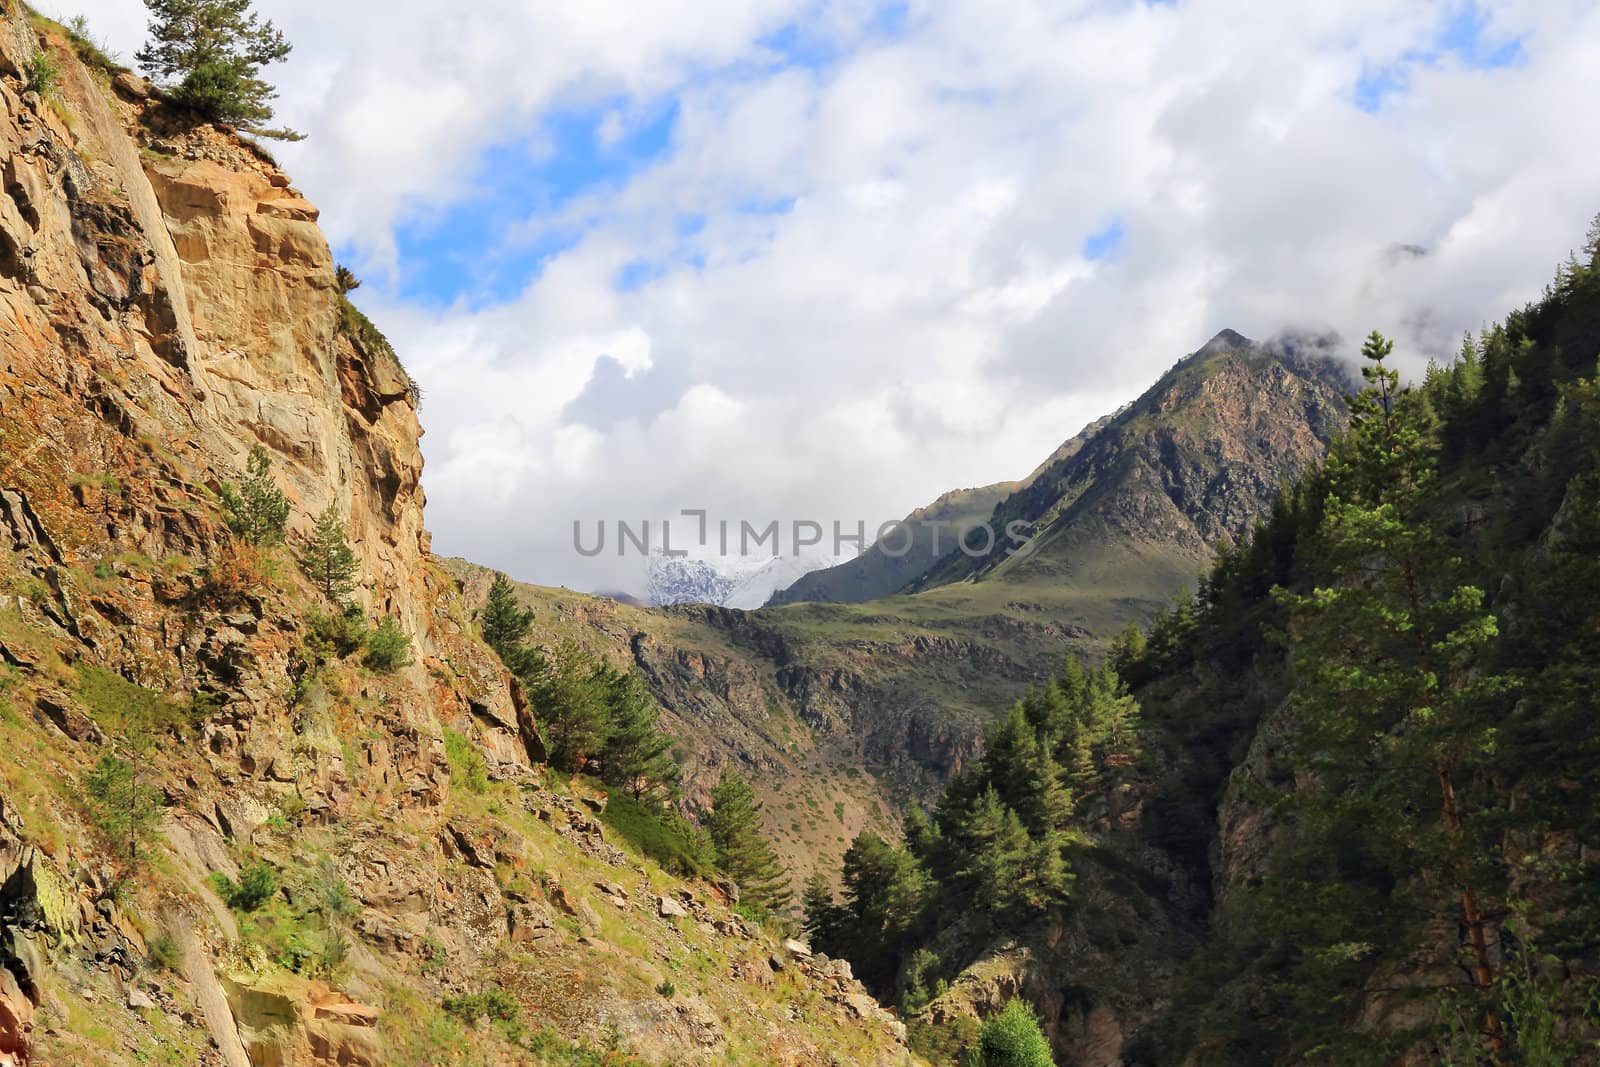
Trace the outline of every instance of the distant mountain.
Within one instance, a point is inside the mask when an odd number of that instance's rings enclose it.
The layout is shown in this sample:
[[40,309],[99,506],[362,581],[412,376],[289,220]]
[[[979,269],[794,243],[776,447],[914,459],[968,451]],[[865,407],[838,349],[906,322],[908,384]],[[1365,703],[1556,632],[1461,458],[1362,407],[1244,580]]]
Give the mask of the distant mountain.
[[1074,447],[1065,447],[995,509],[989,524],[1001,546],[1016,532],[1028,538],[1020,549],[978,557],[950,552],[907,587],[913,591],[986,576],[1030,583],[1066,581],[1082,589],[1124,580],[1130,563],[1140,569],[1177,567],[1172,576],[1191,578],[1220,542],[1238,539],[1270,506],[1280,489],[1322,458],[1329,439],[1347,424],[1345,396],[1356,385],[1327,338],[1281,338],[1261,344],[1227,329],[1174,366],[1141,397],[1105,421]]
[[[1320,459],[1329,437],[1345,425],[1344,394],[1354,385],[1324,339],[1283,338],[1262,344],[1226,329],[1174,366],[1138,400],[1082,429],[1021,481],[952,492],[903,520],[913,544],[897,558],[877,543],[856,559],[806,576],[768,601],[773,606],[805,601],[854,603],[986,577],[1083,588],[1164,589],[1189,581],[1221,540],[1238,538],[1266,509],[1280,486]],[[957,548],[953,537],[965,528],[972,547],[996,546],[980,556]],[[898,531],[884,539],[892,550],[901,551],[906,536]],[[932,550],[936,528],[941,537],[941,552]]]
[[671,557],[655,552],[646,563],[647,583],[645,599],[653,605],[704,604],[744,609],[760,608],[773,594],[813,571],[836,564],[839,557],[806,555],[752,556],[710,560],[686,557]]
[[925,507],[913,511],[900,522],[906,533],[886,538],[889,547],[875,543],[857,557],[830,567],[811,571],[772,595],[766,606],[805,602],[861,603],[896,593],[939,560],[960,530],[985,522],[996,505],[1017,489],[1021,483],[1005,482],[988,486],[949,491]]

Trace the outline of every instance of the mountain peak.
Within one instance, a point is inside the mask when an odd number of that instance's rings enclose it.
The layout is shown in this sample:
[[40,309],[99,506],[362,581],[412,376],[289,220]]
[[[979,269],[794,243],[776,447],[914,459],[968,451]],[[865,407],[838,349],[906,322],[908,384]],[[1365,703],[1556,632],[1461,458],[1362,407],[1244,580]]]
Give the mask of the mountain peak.
[[1208,356],[1240,349],[1249,349],[1255,347],[1255,342],[1241,334],[1229,328],[1224,328],[1215,335],[1194,354]]

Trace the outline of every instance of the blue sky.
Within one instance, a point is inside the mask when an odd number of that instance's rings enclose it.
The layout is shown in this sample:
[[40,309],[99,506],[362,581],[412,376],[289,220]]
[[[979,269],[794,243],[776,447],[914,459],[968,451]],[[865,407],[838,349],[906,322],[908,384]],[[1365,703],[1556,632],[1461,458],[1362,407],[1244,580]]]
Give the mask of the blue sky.
[[1363,110],[1373,114],[1381,109],[1387,99],[1406,90],[1410,72],[1417,67],[1434,67],[1450,61],[1470,70],[1491,70],[1512,65],[1526,59],[1520,32],[1491,31],[1489,10],[1474,2],[1454,5],[1441,13],[1441,25],[1436,36],[1423,47],[1407,51],[1397,62],[1374,66],[1364,71],[1354,90],[1354,102]]

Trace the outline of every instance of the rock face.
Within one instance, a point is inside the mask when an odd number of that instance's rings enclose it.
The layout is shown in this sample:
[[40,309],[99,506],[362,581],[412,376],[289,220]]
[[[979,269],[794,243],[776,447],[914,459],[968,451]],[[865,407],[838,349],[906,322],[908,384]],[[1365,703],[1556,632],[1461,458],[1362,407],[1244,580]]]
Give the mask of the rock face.
[[[888,1020],[834,1007],[797,1025],[769,995],[771,937],[731,913],[720,888],[688,886],[644,866],[606,835],[604,796],[543,789],[538,724],[493,653],[475,638],[459,585],[432,560],[424,527],[416,388],[381,335],[341,295],[316,211],[263,151],[226,129],[184,126],[140,78],[80,60],[81,41],[10,2],[0,6],[0,534],[0,1048],[0,1063],[177,1062],[237,1067],[521,1061],[514,1033],[479,1023],[468,1007],[495,990],[494,1012],[555,1029],[579,1056],[614,1033],[649,1063],[726,1059],[731,1037],[775,1063],[905,1063],[908,1053]],[[296,544],[328,506],[343,520],[360,565],[355,603],[366,623],[392,617],[408,637],[408,663],[390,671],[371,667],[326,632],[336,612],[297,571]],[[290,503],[287,546],[259,551],[230,537],[218,501],[258,445]],[[710,961],[720,979],[669,1003],[655,988],[691,958]],[[49,98],[26,91],[23,71],[42,47],[61,73]],[[675,925],[654,914],[652,894],[669,894],[686,913]]]

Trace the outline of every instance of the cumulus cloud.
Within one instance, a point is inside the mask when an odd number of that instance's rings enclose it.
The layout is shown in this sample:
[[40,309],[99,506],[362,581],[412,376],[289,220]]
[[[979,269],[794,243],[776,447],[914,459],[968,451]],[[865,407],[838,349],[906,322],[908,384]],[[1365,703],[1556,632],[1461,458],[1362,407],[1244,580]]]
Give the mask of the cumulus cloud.
[[[526,579],[591,588],[637,587],[637,561],[581,558],[572,548],[572,521],[658,518],[692,507],[732,518],[884,521],[953,488],[1020,476],[1081,425],[1136,394],[1167,366],[1225,326],[1261,338],[1289,328],[1397,335],[1413,367],[1538,293],[1600,204],[1600,110],[1573,106],[1600,67],[1600,10],[1584,0],[1287,5],[1258,0],[873,4],[856,0],[704,0],[649,4],[476,2],[445,10],[413,0],[260,0],[298,46],[279,76],[282,118],[311,136],[281,152],[338,246],[370,275],[361,295],[423,384],[431,523],[440,551],[470,555]],[[133,0],[84,0],[93,24],[131,53],[141,19]],[[421,285],[441,256],[491,259],[503,284]],[[496,191],[510,221],[468,241],[460,221]],[[551,140],[552,117],[578,115],[584,168],[563,164],[573,144]],[[534,196],[508,172],[520,162],[552,169]],[[428,243],[407,235],[431,218]]]

